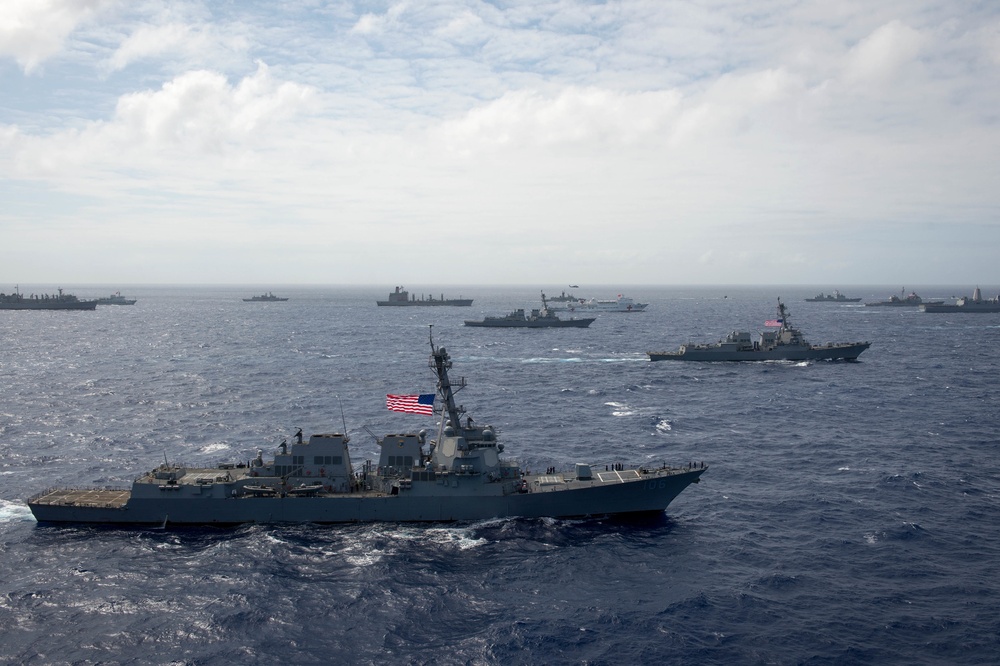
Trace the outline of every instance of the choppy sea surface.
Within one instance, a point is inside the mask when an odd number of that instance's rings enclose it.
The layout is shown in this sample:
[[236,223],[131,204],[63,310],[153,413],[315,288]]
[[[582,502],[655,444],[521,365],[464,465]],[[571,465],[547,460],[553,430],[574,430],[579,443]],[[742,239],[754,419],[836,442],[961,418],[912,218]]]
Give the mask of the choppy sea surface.
[[[260,287],[121,287],[135,306],[99,306],[95,312],[0,312],[0,663],[49,664],[411,663],[416,664],[789,664],[996,664],[1000,640],[1000,314],[926,314],[914,309],[803,302],[819,289],[796,287],[615,287],[568,289],[579,296],[609,298],[619,291],[651,306],[642,314],[602,314],[589,329],[505,330],[462,327],[463,320],[538,305],[538,289],[523,287],[424,288],[424,292],[475,298],[472,308],[378,308],[387,288],[275,287],[288,303],[244,303]],[[427,325],[470,384],[458,397],[477,422],[497,426],[507,451],[527,467],[705,461],[710,470],[655,519],[497,520],[465,524],[257,525],[226,529],[140,529],[38,525],[24,504],[46,486],[121,486],[165,460],[211,465],[270,453],[299,426],[307,433],[349,430],[355,464],[378,455],[363,425],[380,434],[433,428],[433,419],[385,411],[386,392],[432,392]],[[734,329],[761,331],[780,295],[810,342],[869,340],[873,346],[855,363],[651,363],[644,352],[718,340]],[[918,286],[924,299],[963,295],[970,287]],[[899,287],[842,288],[868,301],[886,298]],[[66,286],[81,297],[103,295],[107,287]]]

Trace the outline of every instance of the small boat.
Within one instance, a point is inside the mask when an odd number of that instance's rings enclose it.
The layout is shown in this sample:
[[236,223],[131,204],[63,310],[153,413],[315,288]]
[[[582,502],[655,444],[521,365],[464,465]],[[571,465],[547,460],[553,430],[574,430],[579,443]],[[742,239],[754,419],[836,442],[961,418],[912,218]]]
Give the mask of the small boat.
[[271,292],[267,292],[267,293],[249,298],[241,299],[245,302],[281,302],[290,300],[286,297],[277,297]]

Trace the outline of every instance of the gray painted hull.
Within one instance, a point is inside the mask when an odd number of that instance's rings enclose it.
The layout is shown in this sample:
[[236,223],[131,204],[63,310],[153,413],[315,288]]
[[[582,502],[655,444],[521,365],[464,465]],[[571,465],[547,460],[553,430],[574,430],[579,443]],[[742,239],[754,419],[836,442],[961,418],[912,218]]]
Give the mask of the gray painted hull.
[[971,304],[963,305],[943,304],[939,305],[929,304],[923,304],[920,309],[925,312],[932,313],[954,313],[958,312],[965,313],[993,313],[1000,312],[1000,304]]
[[477,327],[504,328],[586,328],[596,319],[590,318],[584,319],[576,319],[549,321],[511,321],[501,320],[467,321],[464,322],[466,326]]
[[556,518],[663,511],[675,497],[689,485],[697,482],[707,467],[651,475],[640,479],[616,483],[572,482],[564,488],[507,494],[487,495],[474,488],[463,492],[461,485],[452,492],[424,492],[415,485],[414,490],[394,495],[363,493],[308,497],[176,497],[131,498],[120,508],[78,506],[46,503],[34,497],[28,504],[37,520],[44,523],[91,523],[145,525],[189,525],[261,523],[325,523],[470,521],[494,518],[519,517],[529,518],[552,517]]
[[660,361],[669,360],[710,362],[714,361],[729,362],[754,361],[794,361],[817,360],[854,360],[869,347],[870,343],[858,343],[860,344],[834,345],[826,347],[781,348],[757,351],[723,351],[710,348],[700,349],[688,349],[676,352],[648,352],[651,361]]

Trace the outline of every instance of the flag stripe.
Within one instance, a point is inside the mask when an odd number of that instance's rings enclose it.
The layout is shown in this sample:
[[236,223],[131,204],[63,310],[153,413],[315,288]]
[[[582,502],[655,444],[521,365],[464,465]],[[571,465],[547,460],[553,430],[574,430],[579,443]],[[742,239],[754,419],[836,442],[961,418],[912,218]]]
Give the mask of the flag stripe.
[[765,321],[764,325],[768,327],[780,327],[783,323],[783,319],[774,319]]
[[387,408],[392,411],[425,415],[433,415],[433,404],[436,394],[403,395],[387,394],[386,399]]

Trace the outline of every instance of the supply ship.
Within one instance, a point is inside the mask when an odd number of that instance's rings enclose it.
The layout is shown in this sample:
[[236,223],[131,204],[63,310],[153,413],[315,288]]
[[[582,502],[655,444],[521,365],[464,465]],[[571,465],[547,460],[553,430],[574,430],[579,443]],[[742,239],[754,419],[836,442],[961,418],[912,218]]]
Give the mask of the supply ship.
[[50,294],[23,296],[16,287],[15,292],[11,294],[0,293],[0,310],[95,310],[98,302],[94,300],[81,300],[73,294],[65,294],[60,287],[57,294]]
[[394,291],[388,295],[388,300],[384,300],[376,301],[378,306],[460,306],[464,307],[471,306],[473,299],[445,299],[442,293],[438,299],[432,296],[416,298],[416,294],[411,296],[402,286],[397,286]]

